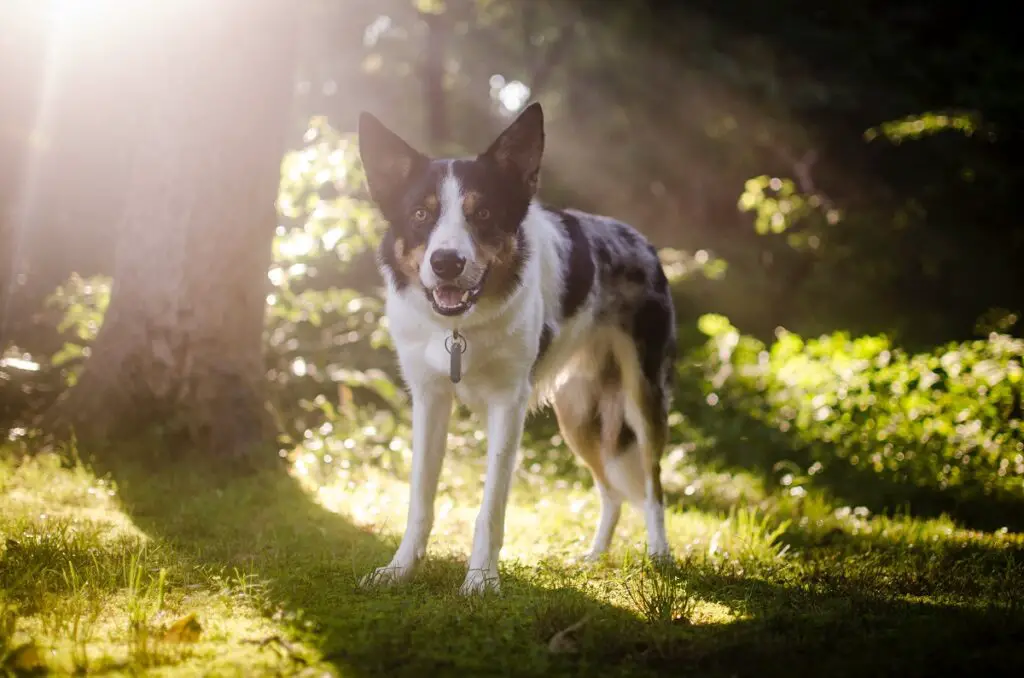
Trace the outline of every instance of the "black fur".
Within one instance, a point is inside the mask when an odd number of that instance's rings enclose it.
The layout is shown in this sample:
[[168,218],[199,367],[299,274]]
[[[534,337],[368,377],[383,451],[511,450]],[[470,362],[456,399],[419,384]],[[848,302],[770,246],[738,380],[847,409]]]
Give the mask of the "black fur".
[[549,324],[545,323],[543,327],[539,340],[538,352],[534,362],[534,368],[544,358],[553,338],[553,330]]
[[582,307],[593,287],[596,269],[589,240],[584,233],[578,218],[566,212],[552,211],[551,213],[560,219],[569,241],[569,250],[564,263],[565,285],[562,295],[561,308],[563,318],[570,318]]
[[[631,336],[636,344],[642,372],[647,382],[652,406],[663,410],[667,405],[674,374],[676,331],[673,305],[667,279],[655,247],[629,225],[607,218],[576,211],[561,213],[576,218],[576,226],[589,242],[595,266],[595,314],[599,323],[618,325]],[[571,282],[571,269],[567,273]]]

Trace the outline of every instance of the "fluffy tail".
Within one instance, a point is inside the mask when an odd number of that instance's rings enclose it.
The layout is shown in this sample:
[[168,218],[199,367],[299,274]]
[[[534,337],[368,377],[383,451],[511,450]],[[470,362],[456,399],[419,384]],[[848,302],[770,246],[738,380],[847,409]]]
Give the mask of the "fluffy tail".
[[620,391],[613,394],[606,394],[601,403],[601,420],[602,440],[601,449],[602,463],[610,488],[619,499],[638,506],[643,505],[646,489],[642,455],[635,432],[624,420],[624,396]]

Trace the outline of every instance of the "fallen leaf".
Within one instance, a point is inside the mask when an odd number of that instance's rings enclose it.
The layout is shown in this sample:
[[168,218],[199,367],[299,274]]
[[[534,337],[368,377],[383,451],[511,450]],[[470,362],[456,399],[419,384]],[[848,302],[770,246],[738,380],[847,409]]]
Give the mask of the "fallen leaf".
[[571,654],[579,651],[578,643],[571,635],[581,628],[589,620],[589,615],[577,622],[558,632],[550,639],[548,646],[549,651],[553,654]]
[[162,639],[167,642],[197,642],[202,632],[202,628],[198,621],[196,613],[191,613],[174,622],[163,634]]

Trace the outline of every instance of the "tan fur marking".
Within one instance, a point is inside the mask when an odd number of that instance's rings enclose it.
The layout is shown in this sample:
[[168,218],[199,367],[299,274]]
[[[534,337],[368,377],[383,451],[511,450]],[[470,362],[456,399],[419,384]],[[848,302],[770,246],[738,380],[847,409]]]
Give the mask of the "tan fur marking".
[[519,245],[516,235],[504,236],[496,245],[478,243],[478,249],[481,259],[490,266],[490,272],[485,287],[485,293],[489,295],[503,295],[510,292],[516,278],[517,257]]
[[581,459],[591,472],[595,480],[607,487],[609,486],[602,459],[600,442],[598,438],[588,434],[586,424],[575,422],[572,414],[566,409],[567,403],[561,402],[556,398],[552,403],[559,426],[560,431],[571,450]]
[[394,249],[395,258],[399,269],[405,276],[412,278],[417,278],[425,253],[425,245],[420,245],[407,252],[405,249],[405,241],[401,239],[395,240]]
[[479,207],[483,197],[481,193],[476,191],[468,191],[464,194],[462,204],[463,212],[466,217],[470,217],[475,214],[475,213]]
[[642,455],[646,478],[652,482],[654,497],[659,503],[663,503],[663,492],[660,474],[660,464],[668,439],[668,427],[663,409],[643,377],[635,345],[632,340],[620,332],[616,332],[613,336],[610,348],[620,371],[626,417],[629,421],[631,412],[637,416],[629,422],[636,434]]
[[423,204],[425,208],[436,214],[439,209],[439,199],[435,194],[430,194],[424,198]]

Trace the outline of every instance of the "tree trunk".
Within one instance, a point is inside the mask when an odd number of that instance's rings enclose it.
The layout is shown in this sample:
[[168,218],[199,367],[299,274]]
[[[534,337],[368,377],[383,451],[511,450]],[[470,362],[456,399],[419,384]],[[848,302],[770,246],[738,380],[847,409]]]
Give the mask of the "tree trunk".
[[450,135],[445,87],[445,53],[449,37],[450,26],[448,14],[422,13],[421,17],[426,27],[426,45],[421,77],[424,93],[426,120],[426,135],[428,146],[436,152],[441,146],[449,141]]
[[280,166],[292,95],[295,8],[283,0],[177,0],[170,2],[147,1],[119,7],[117,58],[127,60],[121,70],[136,108],[131,131],[134,141],[121,216],[110,307],[79,381],[53,413],[56,425],[73,425],[79,436],[109,440],[127,425],[168,427],[187,434],[190,445],[213,455],[250,458],[268,433],[263,396],[262,334]]

